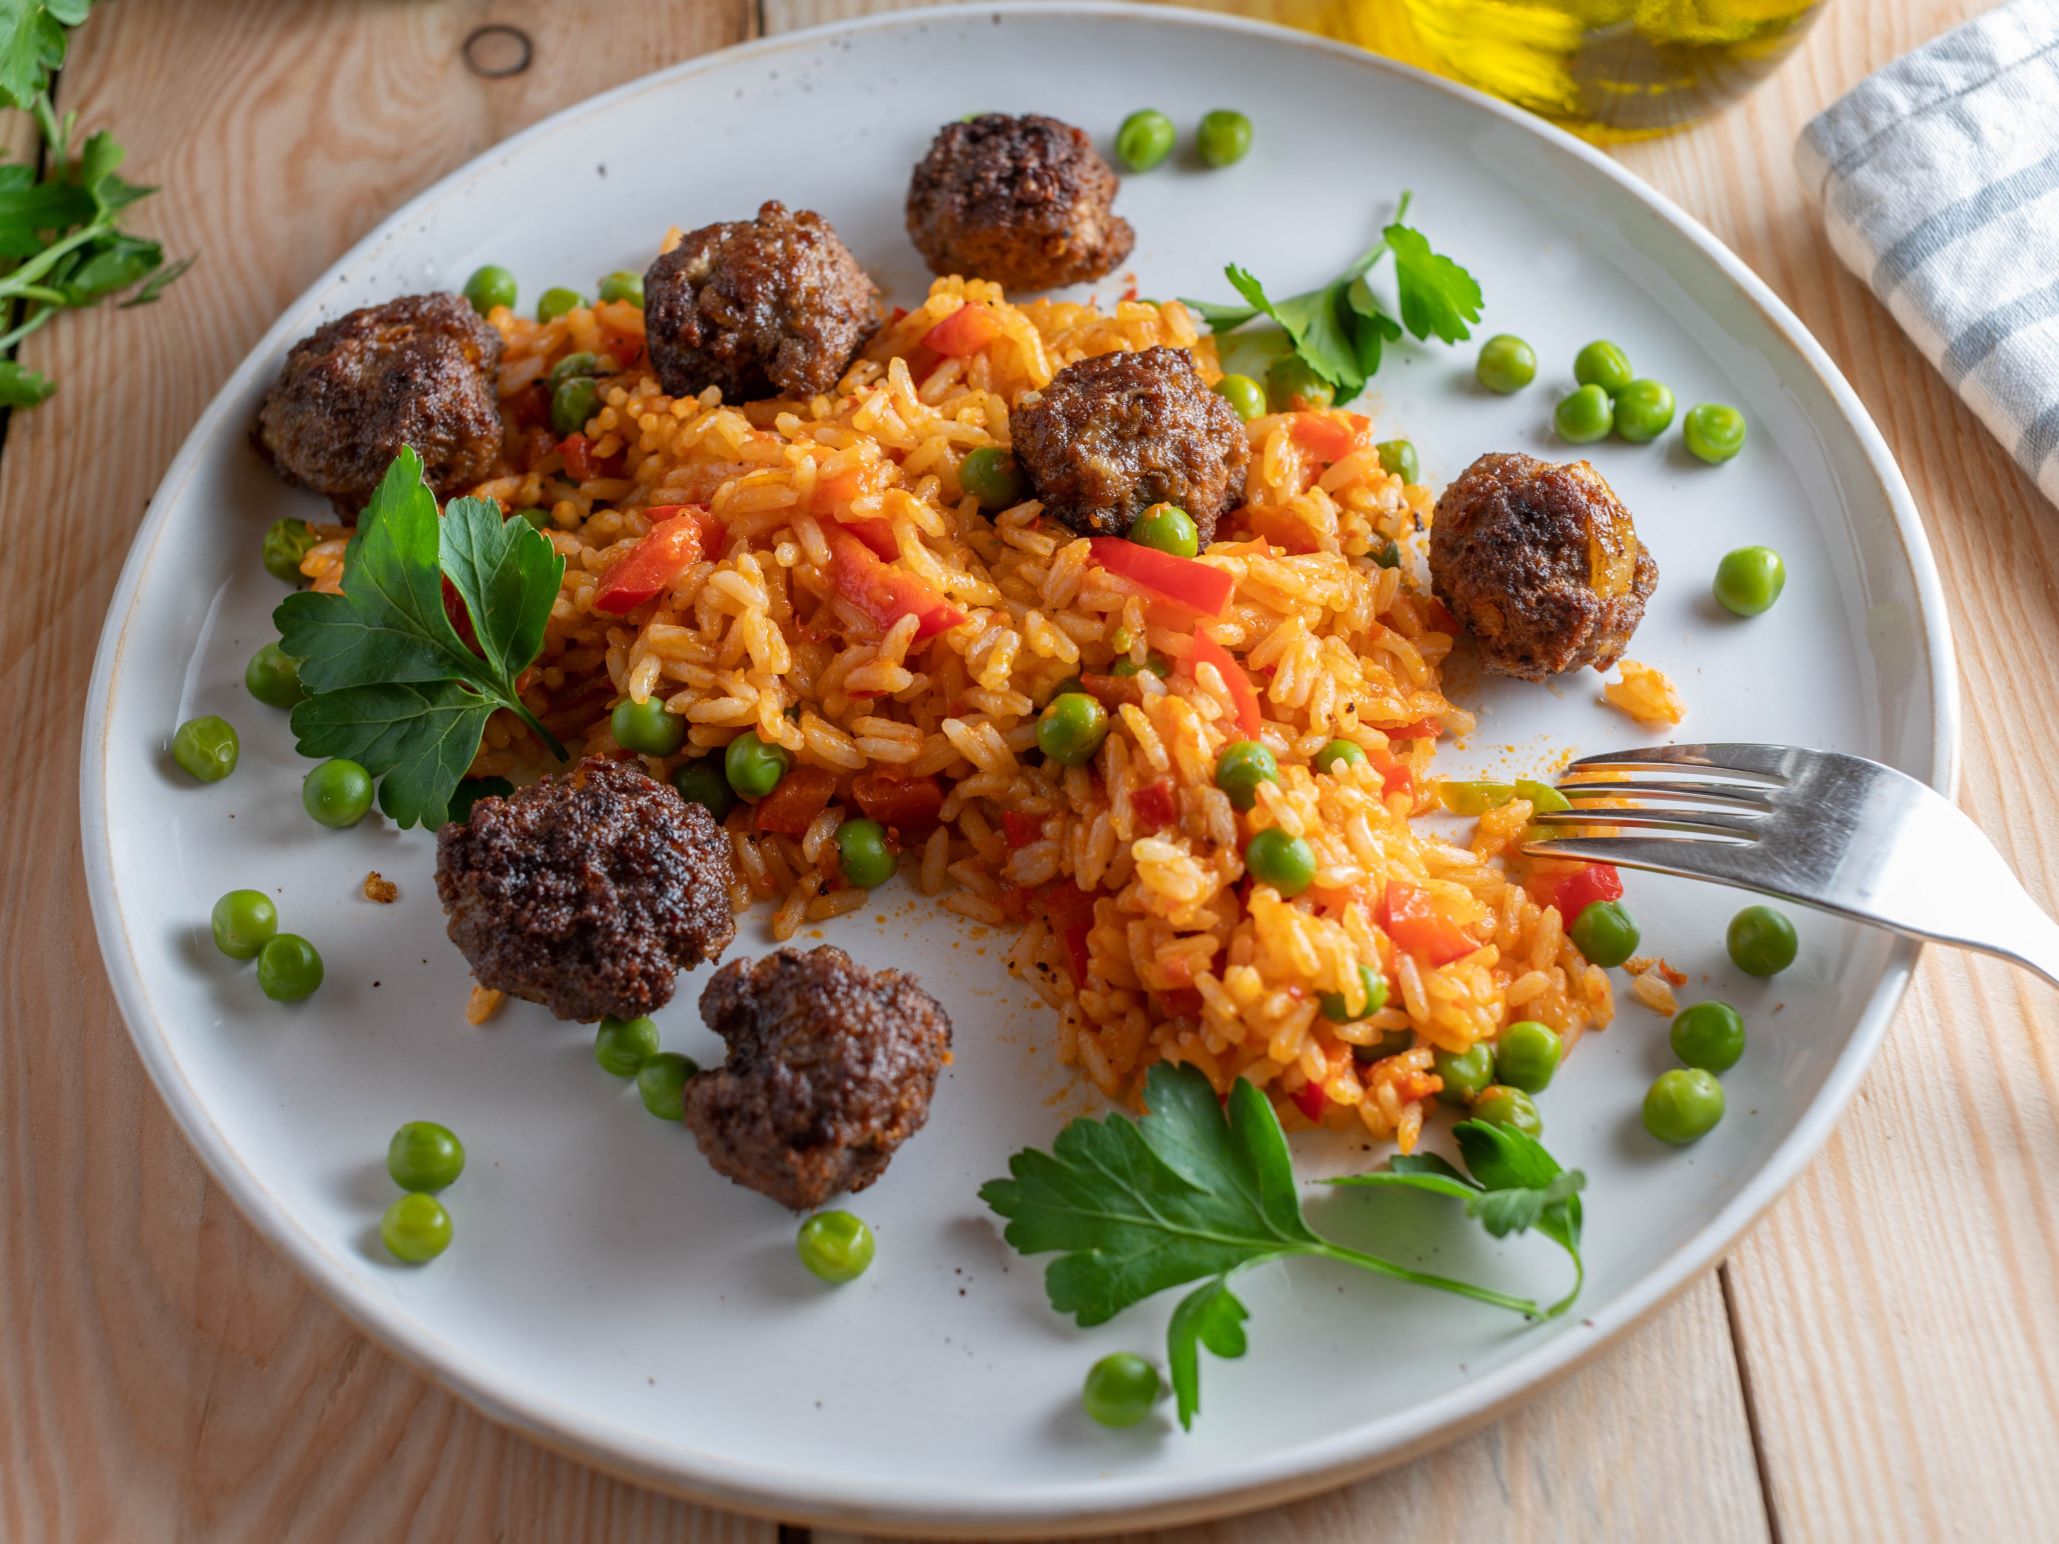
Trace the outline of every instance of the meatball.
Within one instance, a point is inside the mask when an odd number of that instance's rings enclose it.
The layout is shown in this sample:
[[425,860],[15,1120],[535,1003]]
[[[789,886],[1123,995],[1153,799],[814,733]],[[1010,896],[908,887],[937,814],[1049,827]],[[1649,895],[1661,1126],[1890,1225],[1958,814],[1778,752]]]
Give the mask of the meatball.
[[1040,290],[1092,280],[1107,274],[1129,256],[1135,237],[1130,224],[1110,211],[1118,180],[1082,130],[1046,116],[989,114],[943,126],[913,173],[906,206],[906,228],[934,273],[986,278],[1010,289]]
[[1475,638],[1486,669],[1534,681],[1588,665],[1605,671],[1624,653],[1658,579],[1658,565],[1638,539],[1630,513],[1588,461],[1554,465],[1519,453],[1483,455],[1443,491],[1436,508],[1430,543],[1430,571],[1435,593]]
[[1013,451],[1046,512],[1080,535],[1123,536],[1143,511],[1160,502],[1178,505],[1195,521],[1202,546],[1212,540],[1218,519],[1241,503],[1249,446],[1244,426],[1226,400],[1204,385],[1187,350],[1161,346],[1137,352],[1115,352],[1083,359],[1059,371],[1045,390],[1023,394],[1010,416]]
[[732,403],[777,396],[803,398],[829,391],[879,322],[879,293],[827,221],[809,210],[790,214],[780,202],[767,201],[753,220],[716,223],[691,232],[653,263],[645,276],[648,355],[665,391],[676,398],[714,386]]
[[481,797],[465,821],[445,823],[438,835],[436,881],[452,941],[467,958],[480,985],[545,1006],[562,1019],[632,1018],[650,1013],[671,999],[676,972],[719,956],[736,934],[729,896],[733,876],[729,841],[703,806],[689,802],[633,762],[589,757],[569,774],[553,775],[505,797]]
[[262,400],[254,438],[261,452],[287,481],[325,495],[346,515],[361,511],[402,446],[411,446],[421,455],[428,481],[440,499],[464,492],[491,475],[499,459],[503,433],[495,381],[502,348],[501,336],[456,295],[428,293],[358,310],[330,322],[293,346],[280,376]]
[[814,1208],[839,1191],[860,1191],[881,1177],[897,1147],[922,1127],[952,1037],[949,1016],[913,977],[895,969],[868,970],[833,945],[804,952],[786,947],[753,963],[733,961],[714,975],[699,999],[703,1018],[728,1044],[725,1064],[694,1077],[687,1087],[684,1120],[716,1171],[798,1212]]

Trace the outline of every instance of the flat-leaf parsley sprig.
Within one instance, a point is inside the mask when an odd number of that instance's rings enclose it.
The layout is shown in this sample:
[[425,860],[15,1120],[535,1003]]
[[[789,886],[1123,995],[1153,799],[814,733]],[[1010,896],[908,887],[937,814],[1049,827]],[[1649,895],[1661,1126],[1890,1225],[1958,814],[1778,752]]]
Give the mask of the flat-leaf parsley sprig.
[[[1250,1265],[1298,1256],[1315,1257],[1543,1319],[1566,1312],[1580,1288],[1550,1306],[1492,1288],[1419,1270],[1326,1240],[1303,1217],[1284,1133],[1265,1094],[1239,1078],[1224,1104],[1200,1070],[1160,1062],[1146,1075],[1146,1115],[1073,1119],[1048,1150],[1024,1149],[1010,1157],[1010,1178],[989,1181],[980,1197],[1006,1221],[1006,1241],[1023,1255],[1060,1251],[1044,1278],[1051,1306],[1088,1328],[1173,1285],[1201,1282],[1176,1308],[1169,1323],[1167,1357],[1180,1423],[1189,1429],[1199,1408],[1199,1348],[1230,1359],[1244,1354],[1246,1309],[1230,1290],[1230,1277]],[[1439,1158],[1396,1158],[1397,1169],[1339,1180],[1340,1184],[1398,1184],[1459,1198],[1496,1238],[1534,1226],[1570,1252],[1578,1269],[1580,1173],[1562,1171],[1537,1142],[1505,1128],[1466,1121],[1456,1129],[1470,1177]]]
[[[1450,344],[1470,338],[1469,324],[1480,320],[1481,287],[1462,266],[1433,250],[1425,236],[1404,223],[1411,196],[1405,191],[1380,238],[1325,286],[1278,301],[1271,300],[1255,275],[1233,263],[1224,272],[1245,303],[1238,305],[1188,299],[1183,301],[1219,336],[1265,315],[1284,330],[1297,356],[1335,388],[1339,406],[1357,397],[1380,366],[1385,345],[1399,340],[1405,331],[1421,342],[1433,336]],[[1390,252],[1394,258],[1399,320],[1384,310],[1365,277]]]
[[[299,679],[311,695],[294,708],[291,721],[302,755],[351,757],[380,779],[380,807],[400,825],[440,826],[448,816],[450,799],[474,758],[488,717],[500,707],[516,714],[561,761],[567,752],[521,701],[514,682],[538,655],[565,563],[545,536],[489,499],[452,499],[440,518],[416,451],[405,447],[391,465],[364,511],[346,551],[342,592],[292,594],[273,612],[284,653],[300,660]],[[461,637],[445,604],[446,580],[468,618],[474,646]]]

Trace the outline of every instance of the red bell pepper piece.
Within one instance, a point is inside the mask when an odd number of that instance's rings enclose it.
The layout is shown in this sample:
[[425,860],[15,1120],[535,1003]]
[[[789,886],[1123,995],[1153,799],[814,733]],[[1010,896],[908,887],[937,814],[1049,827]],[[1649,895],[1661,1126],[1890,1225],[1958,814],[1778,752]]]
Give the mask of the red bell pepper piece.
[[890,564],[899,558],[899,546],[893,534],[891,522],[885,519],[869,519],[843,523],[842,529],[854,536],[881,559]]
[[936,824],[944,795],[936,779],[928,776],[904,777],[876,768],[859,775],[853,781],[853,797],[865,815],[885,826],[911,831],[928,829]]
[[1161,779],[1136,789],[1131,796],[1131,807],[1140,826],[1149,834],[1171,825],[1177,819],[1178,809],[1173,786],[1169,779]]
[[566,470],[574,481],[583,482],[593,477],[595,470],[595,460],[591,452],[591,443],[582,432],[574,432],[558,442],[557,448]]
[[466,647],[477,652],[477,637],[467,608],[461,596],[449,578],[445,577],[441,582],[441,595],[443,608],[448,619]]
[[1397,947],[1426,959],[1434,966],[1441,966],[1473,952],[1480,945],[1435,908],[1430,892],[1420,887],[1389,880],[1384,890],[1380,925]]
[[1168,1015],[1175,1017],[1199,1018],[1204,1010],[1205,1002],[1200,991],[1192,986],[1182,986],[1158,993],[1163,1008]]
[[1382,731],[1389,739],[1434,739],[1441,734],[1442,725],[1437,719],[1426,719],[1414,723],[1382,729]]
[[705,531],[699,506],[662,506],[646,511],[652,523],[645,536],[624,557],[616,561],[604,575],[593,602],[593,610],[610,615],[624,615],[657,596],[702,556]]
[[1005,840],[1010,849],[1018,849],[1042,838],[1044,817],[1023,811],[1008,809],[1001,812],[1001,818]]
[[833,552],[828,574],[832,589],[885,631],[908,614],[918,617],[917,641],[927,639],[963,623],[967,617],[924,580],[885,561],[856,536],[839,526],[826,532]]
[[1625,893],[1619,872],[1613,864],[1593,863],[1559,881],[1554,901],[1564,923],[1569,927],[1587,906],[1598,902],[1618,900]]
[[1092,559],[1105,569],[1158,596],[1210,616],[1220,616],[1227,605],[1235,583],[1228,573],[1199,561],[1170,554],[1122,538],[1096,537],[1089,540]]
[[1071,883],[1054,883],[1044,887],[1041,896],[1049,921],[1065,948],[1069,968],[1077,989],[1087,981],[1089,962],[1088,935],[1094,920],[1093,898]]
[[909,313],[907,307],[896,305],[891,308],[889,320],[890,324],[897,323],[905,318]]
[[1247,738],[1257,738],[1262,730],[1262,709],[1256,689],[1244,669],[1222,645],[1204,634],[1196,634],[1190,653],[1179,666],[1192,678],[1195,667],[1202,663],[1212,664],[1224,680],[1233,702],[1240,727]]
[[1001,332],[1001,324],[995,312],[984,304],[968,303],[933,325],[919,341],[941,356],[960,358],[976,352]]
[[1349,425],[1322,413],[1302,412],[1295,415],[1290,428],[1291,437],[1298,443],[1325,461],[1333,463],[1342,460],[1355,449],[1355,433]]
[[813,821],[828,805],[835,792],[837,778],[826,769],[800,765],[789,770],[772,791],[758,802],[753,812],[756,829],[798,837],[804,835]]
[[1311,1122],[1320,1122],[1329,1102],[1329,1098],[1323,1086],[1312,1081],[1304,1084],[1291,1095],[1293,1102]]

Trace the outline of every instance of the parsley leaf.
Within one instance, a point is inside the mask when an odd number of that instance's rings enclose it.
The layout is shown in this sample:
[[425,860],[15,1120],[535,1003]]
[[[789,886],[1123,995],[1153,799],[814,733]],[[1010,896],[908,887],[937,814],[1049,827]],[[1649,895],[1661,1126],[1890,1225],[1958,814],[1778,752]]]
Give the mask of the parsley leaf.
[[67,29],[85,21],[93,0],[0,0],[0,102],[19,108],[30,108],[47,89],[50,73],[63,64],[67,50]]
[[[1250,1265],[1300,1255],[1319,1257],[1537,1317],[1553,1314],[1531,1300],[1415,1269],[1333,1243],[1313,1231],[1303,1216],[1284,1134],[1266,1095],[1241,1078],[1223,1102],[1199,1070],[1160,1062],[1146,1075],[1146,1115],[1075,1119],[1062,1129],[1049,1150],[1023,1149],[1010,1157],[1010,1178],[988,1181],[979,1195],[1006,1223],[1004,1239],[1023,1255],[1058,1251],[1044,1278],[1051,1306],[1088,1328],[1169,1287],[1202,1282],[1176,1309],[1168,1328],[1168,1362],[1182,1426],[1189,1426],[1199,1407],[1199,1348],[1232,1358],[1244,1352],[1246,1309],[1228,1288],[1231,1276]],[[1442,1172],[1426,1166],[1359,1178],[1377,1182],[1411,1182],[1465,1199],[1514,1186],[1491,1183],[1477,1166],[1471,1181],[1440,1159]],[[1480,1147],[1490,1173],[1529,1176],[1548,1164],[1547,1187],[1558,1166],[1532,1142],[1530,1151]],[[1539,1203],[1539,1219],[1579,1204],[1568,1192]]]
[[28,369],[14,359],[0,359],[0,407],[27,408],[37,406],[55,392],[56,386],[48,377]]
[[[416,451],[403,447],[375,491],[346,550],[342,594],[295,593],[273,612],[284,652],[300,660],[300,682],[312,695],[293,709],[292,722],[302,755],[351,757],[381,779],[380,806],[400,825],[440,826],[447,817],[451,798],[476,752],[485,723],[496,707],[515,712],[561,760],[566,752],[521,702],[514,680],[535,660],[563,572],[563,561],[547,538],[488,499],[453,499],[440,518]],[[478,647],[467,646],[444,606],[446,579],[464,610]]]
[[1425,236],[1407,226],[1398,223],[1389,225],[1383,233],[1394,258],[1403,322],[1419,341],[1433,334],[1448,344],[1470,338],[1468,324],[1479,321],[1482,295],[1479,285],[1463,267],[1432,250]]

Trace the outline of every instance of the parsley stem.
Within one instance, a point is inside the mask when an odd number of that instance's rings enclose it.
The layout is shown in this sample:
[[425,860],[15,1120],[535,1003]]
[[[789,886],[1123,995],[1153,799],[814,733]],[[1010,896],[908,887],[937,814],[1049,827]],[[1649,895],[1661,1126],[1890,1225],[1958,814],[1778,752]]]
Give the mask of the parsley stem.
[[0,336],[0,354],[10,350],[58,314],[55,305],[44,305],[30,314],[27,319],[11,330]]
[[513,713],[538,736],[559,762],[569,760],[569,754],[562,744],[518,698],[511,695],[506,704]]
[[1452,1278],[1412,1269],[1386,1259],[1326,1242],[1321,1242],[1304,1251],[1343,1263],[1355,1265],[1395,1279],[1448,1292],[1535,1318],[1547,1317],[1547,1311],[1534,1301]]
[[[35,283],[65,256],[80,247],[107,234],[112,228],[111,222],[103,218],[87,225],[47,247],[0,279],[0,299],[33,294],[37,287]],[[63,303],[64,297],[56,291],[44,292],[56,296],[56,303]]]

